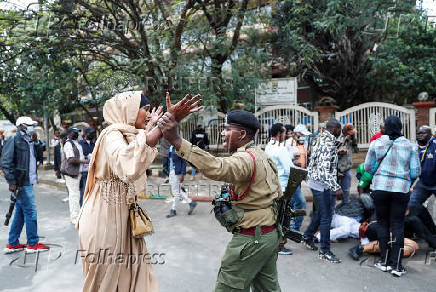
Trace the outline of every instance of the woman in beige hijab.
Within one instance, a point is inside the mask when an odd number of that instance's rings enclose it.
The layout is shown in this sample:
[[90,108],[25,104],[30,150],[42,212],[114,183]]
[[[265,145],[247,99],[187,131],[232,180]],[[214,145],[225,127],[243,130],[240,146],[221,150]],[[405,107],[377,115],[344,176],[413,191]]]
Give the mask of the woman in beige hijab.
[[[140,107],[141,103],[141,91],[131,91],[116,95],[105,103],[103,111],[105,122],[109,125],[101,134],[98,139],[92,156],[87,183],[84,195],[84,201],[77,226],[79,230],[79,241],[85,281],[83,291],[120,291],[125,292],[144,291],[151,292],[158,291],[158,283],[151,265],[144,238],[137,239],[132,236],[129,218],[129,202],[134,202],[136,194],[143,191],[146,185],[146,169],[152,163],[157,151],[155,147],[161,135],[159,128],[153,126],[162,115],[162,106],[150,113],[147,106]],[[177,115],[179,120],[193,112],[200,110],[198,95],[193,98],[189,95],[173,106],[167,93],[167,105],[168,111]]]

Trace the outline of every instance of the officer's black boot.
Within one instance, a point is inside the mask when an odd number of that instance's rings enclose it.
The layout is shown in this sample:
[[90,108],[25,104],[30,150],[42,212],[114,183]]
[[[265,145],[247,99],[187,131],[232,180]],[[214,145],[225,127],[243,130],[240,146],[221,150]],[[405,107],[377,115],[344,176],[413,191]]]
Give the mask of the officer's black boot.
[[197,205],[197,202],[193,201],[189,204],[190,208],[188,212],[188,215],[191,215],[193,211]]
[[350,249],[349,250],[349,255],[354,259],[352,260],[358,261],[360,257],[363,253],[363,248],[360,244]]
[[166,217],[168,218],[176,216],[176,210],[172,209],[171,208],[170,212]]

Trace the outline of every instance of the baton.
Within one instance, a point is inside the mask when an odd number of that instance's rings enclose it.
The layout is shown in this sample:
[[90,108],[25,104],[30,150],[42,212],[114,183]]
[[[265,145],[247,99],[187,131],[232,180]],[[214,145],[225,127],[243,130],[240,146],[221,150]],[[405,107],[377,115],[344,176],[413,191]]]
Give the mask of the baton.
[[13,192],[11,192],[10,199],[11,202],[10,203],[9,210],[5,217],[6,217],[5,222],[4,220],[4,225],[7,226],[9,225],[9,222],[15,207],[15,205],[18,195],[18,188]]

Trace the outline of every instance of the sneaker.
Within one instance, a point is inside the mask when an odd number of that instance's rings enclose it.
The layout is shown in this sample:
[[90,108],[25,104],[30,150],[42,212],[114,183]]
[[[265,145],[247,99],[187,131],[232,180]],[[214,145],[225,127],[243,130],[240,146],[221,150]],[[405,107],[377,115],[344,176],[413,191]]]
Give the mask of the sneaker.
[[168,178],[164,180],[165,185],[166,184],[169,183],[169,179]]
[[393,276],[400,277],[408,272],[407,271],[403,266],[401,266],[397,267],[399,268],[392,269],[391,273]]
[[282,250],[278,252],[278,254],[283,255],[292,255],[293,253],[291,249],[283,248]]
[[341,263],[341,260],[335,255],[330,251],[320,251],[319,254],[319,258],[323,260],[325,260],[332,263]]
[[377,261],[379,262],[376,262],[374,266],[380,270],[384,272],[391,271],[392,269],[393,268],[389,265],[385,264],[385,262],[381,260]]
[[191,201],[193,202],[189,203],[190,208],[188,212],[188,215],[191,215],[193,211],[197,205],[198,203],[194,201]]
[[349,250],[349,254],[352,258],[353,260],[358,261],[363,253],[363,248],[360,244],[350,249]]
[[48,251],[50,248],[50,247],[38,242],[38,243],[33,246],[31,246],[27,245],[26,249],[26,253],[32,253]]
[[170,213],[165,217],[170,218],[176,216],[176,210],[172,209],[171,208]]
[[7,254],[18,252],[24,250],[25,246],[26,245],[21,244],[15,245],[17,246],[12,246],[9,244],[6,245],[8,246],[4,249],[4,253]]
[[314,244],[313,239],[309,239],[308,237],[304,236],[302,242],[305,247],[309,249],[314,251],[318,250],[318,247]]
[[62,202],[68,202],[69,201],[69,197],[65,197],[67,198],[62,199]]

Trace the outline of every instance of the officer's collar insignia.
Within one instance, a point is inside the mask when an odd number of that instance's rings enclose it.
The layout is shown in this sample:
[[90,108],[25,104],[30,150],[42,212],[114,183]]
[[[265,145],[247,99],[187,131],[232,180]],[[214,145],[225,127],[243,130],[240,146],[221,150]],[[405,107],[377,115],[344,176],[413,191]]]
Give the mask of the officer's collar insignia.
[[431,153],[430,152],[427,156],[428,159],[433,159],[433,154]]

